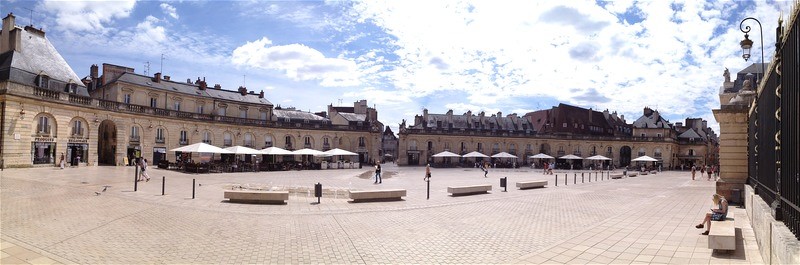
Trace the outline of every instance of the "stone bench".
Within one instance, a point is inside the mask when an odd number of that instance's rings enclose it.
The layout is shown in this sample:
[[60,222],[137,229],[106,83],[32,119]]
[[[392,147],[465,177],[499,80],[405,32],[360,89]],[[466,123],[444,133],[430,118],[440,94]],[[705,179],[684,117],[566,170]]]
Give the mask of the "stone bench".
[[650,173],[647,171],[643,171],[645,172],[641,172],[641,175],[647,175]]
[[628,175],[626,176],[630,177],[634,177],[638,176],[638,173],[636,172],[628,172]]
[[736,250],[736,240],[735,223],[733,219],[733,214],[730,210],[727,217],[725,221],[711,221],[711,225],[710,230],[708,236],[708,249],[732,250]]
[[615,179],[619,179],[623,178],[624,175],[622,174],[610,174],[610,178]]
[[462,186],[458,187],[449,187],[447,188],[447,192],[452,194],[453,196],[474,194],[487,193],[492,190],[492,185],[490,184],[485,184],[483,185]]
[[657,174],[657,171],[650,171],[650,174]]
[[548,184],[548,180],[539,180],[537,181],[536,181],[516,182],[516,186],[520,189],[542,188],[543,188]]
[[224,198],[229,199],[230,202],[243,203],[265,203],[282,204],[289,199],[289,191],[265,191],[243,190],[226,190],[224,193]]
[[394,189],[392,190],[380,190],[358,191],[349,191],[349,198],[355,202],[368,201],[396,200],[402,200],[402,197],[406,196],[407,192],[405,189]]

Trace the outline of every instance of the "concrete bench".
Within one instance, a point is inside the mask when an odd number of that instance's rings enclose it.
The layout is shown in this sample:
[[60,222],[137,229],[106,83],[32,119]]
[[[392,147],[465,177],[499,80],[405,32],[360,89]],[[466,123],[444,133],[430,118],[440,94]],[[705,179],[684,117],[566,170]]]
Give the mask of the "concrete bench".
[[623,178],[624,175],[622,174],[612,174],[611,173],[610,178],[615,179],[619,179]]
[[356,202],[365,201],[392,200],[401,200],[408,192],[404,189],[394,189],[392,190],[380,190],[358,191],[349,191],[349,198]]
[[657,171],[650,171],[650,174],[657,174]]
[[289,191],[265,191],[243,190],[226,190],[224,193],[224,198],[229,199],[230,202],[243,203],[273,203],[282,204],[289,199]]
[[487,193],[492,190],[492,185],[490,184],[487,184],[483,185],[462,186],[458,187],[448,187],[447,190],[449,194],[450,192],[453,196],[464,195],[474,194]]
[[641,172],[641,175],[647,175],[650,173],[647,171],[643,171],[645,172]]
[[711,227],[708,236],[708,249],[732,250],[736,250],[736,240],[735,223],[733,219],[733,213],[729,211],[727,217],[725,221],[711,221]]
[[536,181],[516,182],[516,186],[520,189],[542,188],[544,187],[548,184],[548,180],[540,180]]
[[626,176],[630,177],[634,177],[638,176],[638,173],[636,172],[628,172],[628,175]]

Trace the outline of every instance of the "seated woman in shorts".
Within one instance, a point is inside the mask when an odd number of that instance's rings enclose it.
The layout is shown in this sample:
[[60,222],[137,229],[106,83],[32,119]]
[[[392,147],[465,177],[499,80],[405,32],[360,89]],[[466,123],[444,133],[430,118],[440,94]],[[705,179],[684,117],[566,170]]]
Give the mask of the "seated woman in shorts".
[[701,223],[695,227],[699,229],[704,228],[704,224],[707,224],[707,228],[705,232],[702,233],[702,235],[708,235],[711,227],[711,221],[722,221],[726,219],[728,208],[728,203],[724,197],[718,194],[714,194],[712,197],[713,204],[717,206],[717,208],[711,208],[711,213],[707,213],[704,219]]

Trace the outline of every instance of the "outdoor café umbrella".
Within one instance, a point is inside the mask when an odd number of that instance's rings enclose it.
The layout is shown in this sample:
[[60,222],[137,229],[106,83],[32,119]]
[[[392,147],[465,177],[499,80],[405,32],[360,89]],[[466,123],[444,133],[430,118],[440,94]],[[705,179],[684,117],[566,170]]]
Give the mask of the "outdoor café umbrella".
[[231,146],[233,147],[228,147],[223,149],[226,150],[230,151],[234,154],[254,155],[258,155],[263,154],[261,151],[246,147],[242,146]]
[[316,150],[307,148],[303,148],[303,149],[292,151],[292,154],[297,155],[324,155],[325,153],[321,151]]
[[267,148],[260,150],[262,154],[269,155],[291,155],[293,154],[292,151],[287,150],[277,147],[271,147]]
[[572,169],[573,165],[571,160],[572,160],[584,159],[580,157],[570,154],[568,155],[564,155],[566,156],[559,157],[559,159],[563,159],[570,160],[570,169]]
[[594,156],[592,156],[585,159],[589,160],[611,160],[611,159],[601,155],[596,155]]
[[478,158],[476,157],[487,158],[490,156],[488,156],[476,151],[474,151],[469,153],[468,153],[462,156],[462,157],[466,158],[473,157]]
[[553,157],[543,153],[541,153],[528,157],[531,158],[547,159],[551,159],[555,157]]
[[232,154],[233,152],[211,145],[204,143],[197,143],[189,145],[169,150],[172,152],[199,153],[209,153],[228,154]]
[[447,151],[443,151],[443,152],[433,155],[433,157],[461,157],[460,155]]
[[336,155],[347,156],[356,156],[359,154],[342,149],[336,148],[329,150],[322,153],[332,156]]
[[645,155],[631,160],[631,161],[638,162],[657,162],[658,160],[656,159]]
[[505,152],[501,152],[497,154],[490,156],[493,158],[519,158],[516,156]]

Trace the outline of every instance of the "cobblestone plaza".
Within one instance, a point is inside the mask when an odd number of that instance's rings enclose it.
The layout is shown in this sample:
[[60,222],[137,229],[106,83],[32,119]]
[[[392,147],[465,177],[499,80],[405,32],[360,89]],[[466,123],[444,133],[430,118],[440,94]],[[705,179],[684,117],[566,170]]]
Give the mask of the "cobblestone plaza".
[[[397,167],[385,164],[383,184],[375,185],[368,177],[372,168],[357,169],[215,174],[188,174],[158,169],[149,170],[152,181],[139,183],[138,191],[133,191],[134,167],[104,167],[11,169],[3,171],[0,180],[2,248],[2,264],[80,263],[85,264],[219,263],[335,263],[339,264],[432,263],[571,263],[631,264],[635,263],[706,264],[758,264],[763,263],[744,209],[732,207],[737,229],[737,251],[716,253],[707,248],[707,237],[694,228],[711,206],[714,182],[700,178],[692,182],[690,173],[674,171],[632,178],[609,180],[585,176],[583,184],[580,172],[569,172],[569,185],[564,185],[564,172],[557,172],[560,182],[557,187],[553,185],[554,177],[533,169],[491,170],[486,179],[479,169],[432,169],[431,200],[427,200],[422,167]],[[239,186],[258,188],[271,187],[292,191],[286,205],[234,204],[223,200],[223,189]],[[347,199],[346,190],[407,189],[409,195],[400,201],[353,203]],[[447,186],[493,184],[490,194],[453,197],[446,193]],[[513,189],[515,181],[549,180],[547,188],[528,190]],[[314,204],[313,183],[321,182],[325,190],[321,205]],[[504,193],[499,186],[499,177],[509,177],[509,190]],[[166,178],[165,196],[161,195],[161,176]],[[196,198],[192,199],[192,179],[197,181]]]

